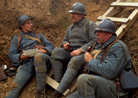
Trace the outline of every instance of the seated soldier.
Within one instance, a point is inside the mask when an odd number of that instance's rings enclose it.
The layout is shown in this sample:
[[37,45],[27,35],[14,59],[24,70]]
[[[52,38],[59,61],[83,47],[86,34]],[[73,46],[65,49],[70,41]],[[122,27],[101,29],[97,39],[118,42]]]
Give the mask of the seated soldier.
[[[50,59],[49,55],[54,47],[53,46],[41,33],[35,33],[33,30],[33,19],[30,17],[26,15],[21,15],[18,20],[19,27],[21,30],[20,34],[13,37],[12,40],[9,51],[9,57],[12,65],[16,67],[19,67],[17,73],[13,82],[11,85],[11,90],[6,94],[5,98],[18,98],[23,88],[27,83],[30,79],[32,77],[36,74],[37,86],[37,90],[36,97],[34,98],[45,98],[45,89],[46,73],[47,69],[50,64]],[[25,50],[29,50],[32,49],[30,52],[34,51],[38,51],[33,55],[28,53],[28,55],[23,52]],[[34,48],[38,48],[39,49],[34,49]]]
[[[73,81],[76,77],[77,73],[81,66],[82,64],[83,66],[84,61],[83,56],[84,58],[84,52],[88,50],[87,49],[88,47],[93,45],[93,44],[96,40],[96,36],[94,33],[95,27],[96,29],[96,24],[93,22],[86,19],[85,16],[86,15],[85,8],[83,4],[79,2],[76,2],[71,8],[71,9],[69,12],[71,13],[72,23],[74,24],[72,24],[67,28],[65,36],[63,41],[62,44],[63,47],[61,48],[55,48],[52,52],[51,58],[52,60],[52,66],[54,73],[54,78],[57,82],[61,82],[60,83],[57,89],[52,94],[49,98],[59,98],[68,87]],[[67,65],[67,69],[63,77],[62,79],[62,77],[63,67],[64,69],[65,65]],[[68,62],[68,66],[67,64]]]
[[88,64],[88,69],[91,74],[83,74],[78,77],[77,84],[77,91],[74,93],[68,96],[67,98],[128,98],[128,92],[120,87],[118,79],[119,79],[119,75],[123,68],[126,69],[130,69],[132,66],[130,55],[127,47],[122,41],[117,39],[117,35],[116,35],[114,23],[111,20],[107,19],[103,19],[105,20],[101,21],[97,28],[96,27],[97,42],[95,46],[93,46],[92,53],[93,53],[94,50],[98,50],[100,51],[94,54],[87,52],[86,51],[84,58],[85,62],[89,63]]

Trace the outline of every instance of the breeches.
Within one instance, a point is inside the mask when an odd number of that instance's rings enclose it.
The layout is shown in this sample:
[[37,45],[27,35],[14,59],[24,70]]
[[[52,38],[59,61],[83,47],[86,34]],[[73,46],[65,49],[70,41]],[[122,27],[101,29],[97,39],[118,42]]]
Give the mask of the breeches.
[[[63,93],[72,82],[75,78],[79,69],[83,64],[84,66],[84,58],[83,60],[84,55],[85,54],[83,54],[76,56],[71,57],[70,55],[70,51],[68,51],[62,48],[57,48],[53,50],[52,53],[52,66],[54,73],[54,77],[56,81],[60,82],[59,87],[58,85],[57,91],[60,91],[58,92]],[[66,70],[64,75],[62,79],[62,74],[63,68],[65,65],[63,64],[68,63],[67,68],[67,70]],[[60,81],[61,79],[61,83]]]
[[46,77],[46,72],[48,64],[49,66],[50,61],[50,57],[46,54],[41,53],[37,53],[34,57],[34,63],[33,60],[22,65],[18,68],[15,78],[11,86],[12,89],[6,94],[5,98],[18,98],[18,97],[21,92],[23,88],[26,84],[31,78],[31,77],[35,76],[34,75],[36,71],[37,87],[37,89],[44,89]]

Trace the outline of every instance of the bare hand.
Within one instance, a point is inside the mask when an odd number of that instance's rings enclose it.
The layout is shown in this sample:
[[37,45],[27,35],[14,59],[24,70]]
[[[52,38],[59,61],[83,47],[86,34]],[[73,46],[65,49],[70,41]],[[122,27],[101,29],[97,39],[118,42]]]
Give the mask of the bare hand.
[[92,61],[93,57],[89,52],[87,52],[84,54],[84,58],[85,62],[88,62],[86,63],[90,62],[91,59]]
[[46,53],[49,52],[45,49],[39,49],[39,52],[42,53]]
[[24,54],[21,54],[19,58],[19,60],[25,60],[29,58],[29,56],[25,56]]
[[75,56],[80,55],[83,51],[80,49],[79,49],[72,51],[70,54],[71,56]]
[[63,47],[65,50],[69,50],[70,49],[68,41],[67,43],[63,45]]

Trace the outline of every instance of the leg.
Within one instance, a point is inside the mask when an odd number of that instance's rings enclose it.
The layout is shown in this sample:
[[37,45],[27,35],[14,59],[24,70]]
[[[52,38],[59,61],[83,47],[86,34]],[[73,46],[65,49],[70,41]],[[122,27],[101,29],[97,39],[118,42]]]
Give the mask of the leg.
[[80,97],[81,98],[117,98],[117,93],[116,88],[114,82],[99,76],[94,75],[90,75],[84,74],[80,76],[79,77],[77,83],[78,92]]
[[27,70],[28,69],[24,67],[28,67],[23,65],[18,69],[18,70],[14,80],[12,84],[11,83],[11,87],[12,89],[6,94],[5,98],[18,98],[19,95],[25,85],[33,75],[34,74],[32,74]]
[[84,64],[84,61],[83,56],[85,55],[82,54],[77,56],[72,57],[68,65],[68,67],[59,85],[57,89],[58,92],[63,93],[64,93],[64,92],[73,81],[76,77],[78,71],[80,67]]
[[62,97],[62,95],[64,92],[73,81],[76,77],[78,71],[82,64],[84,64],[84,59],[83,58],[84,54],[83,54],[76,56],[72,57],[68,65],[68,67],[59,85],[56,91],[54,91],[50,97],[47,98],[59,98],[61,95]]
[[43,90],[45,88],[46,78],[46,72],[48,64],[50,61],[50,57],[46,54],[41,53],[37,53],[34,57],[34,62],[36,74],[37,85],[37,89],[39,90]]
[[61,82],[60,81],[62,77],[62,72],[63,74],[62,70],[63,72],[63,66],[64,68],[63,62],[68,62],[70,60],[71,56],[70,55],[70,51],[67,51],[63,48],[55,48],[52,52],[51,58],[53,73],[54,71],[54,78],[57,82]]
[[75,91],[75,92],[65,98],[79,98],[79,96],[78,91]]

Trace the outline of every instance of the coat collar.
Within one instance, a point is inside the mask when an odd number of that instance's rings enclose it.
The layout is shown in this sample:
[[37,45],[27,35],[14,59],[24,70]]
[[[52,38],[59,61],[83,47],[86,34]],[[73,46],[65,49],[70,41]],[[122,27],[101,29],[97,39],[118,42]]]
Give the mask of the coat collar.
[[107,42],[106,42],[102,45],[102,49],[103,49],[115,40],[117,37],[118,36],[114,35],[113,36],[109,38]]
[[20,35],[22,36],[26,35],[31,36],[35,36],[35,34],[32,30],[32,32],[26,32],[28,33],[21,31]]
[[72,28],[77,27],[81,27],[86,23],[87,19],[85,17],[81,19],[78,23],[74,23],[72,24]]

